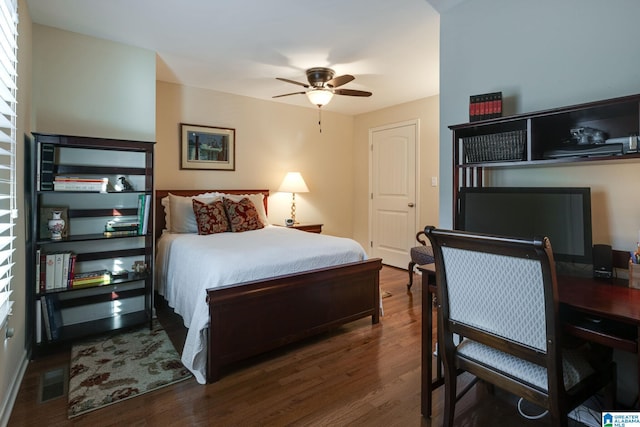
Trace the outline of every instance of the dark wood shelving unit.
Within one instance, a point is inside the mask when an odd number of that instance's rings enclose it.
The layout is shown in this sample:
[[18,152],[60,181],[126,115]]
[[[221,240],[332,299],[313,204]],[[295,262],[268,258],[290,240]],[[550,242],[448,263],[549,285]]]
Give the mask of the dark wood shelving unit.
[[[594,162],[638,161],[640,154],[637,147],[640,143],[637,136],[640,132],[640,94],[518,115],[449,126],[452,131],[453,167],[453,217],[454,229],[458,224],[458,194],[461,187],[482,187],[485,171],[490,169],[550,166]],[[508,134],[513,134],[524,139],[524,146],[520,156],[515,156],[510,159],[475,161],[465,149],[464,145],[477,140],[489,141]],[[629,142],[634,135],[636,148],[630,149],[627,145],[622,152],[614,154],[591,153],[577,150],[576,144],[567,143],[571,138],[571,128],[590,128],[599,130],[605,133],[607,139],[623,139]],[[559,149],[576,150],[564,156],[551,158],[549,153]],[[506,144],[514,144],[518,141],[502,138],[498,146],[502,147]],[[496,149],[494,145],[488,144],[489,150]],[[602,147],[608,144],[597,144]]]
[[[153,285],[153,202],[148,205],[146,234],[108,236],[103,233],[106,221],[121,217],[138,217],[138,199],[142,194],[152,200],[153,190],[153,165],[154,143],[150,142],[34,133],[26,153],[25,193],[29,223],[26,249],[27,269],[27,296],[28,340],[33,358],[69,346],[75,341],[94,335],[145,324],[151,326]],[[53,289],[43,289],[36,272],[39,262],[38,253],[69,252],[75,254],[76,273],[101,269],[112,271],[114,265],[121,264],[128,269],[124,262],[144,262],[147,271],[122,274],[114,277],[107,283],[75,287],[65,286]],[[42,143],[54,148],[53,176],[106,177],[113,185],[118,177],[124,176],[135,181],[135,191],[114,191],[111,186],[107,192],[87,191],[57,191],[41,188],[39,173],[43,170],[39,155]],[[40,207],[62,206],[67,209],[68,234],[59,240],[53,240],[42,232],[45,219],[40,217]],[[48,339],[41,307],[49,298],[55,299],[56,314],[60,324],[56,324],[57,339]],[[124,308],[121,313],[114,307],[121,304]]]

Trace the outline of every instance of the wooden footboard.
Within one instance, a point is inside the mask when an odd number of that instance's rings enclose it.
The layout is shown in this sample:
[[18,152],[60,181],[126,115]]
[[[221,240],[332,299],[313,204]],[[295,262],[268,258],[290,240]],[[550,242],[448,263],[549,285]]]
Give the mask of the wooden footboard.
[[207,289],[210,318],[208,352],[207,379],[209,383],[217,381],[220,377],[222,366],[284,345],[364,317],[372,316],[372,324],[378,323],[380,314],[379,273],[382,266],[380,258],[347,264],[262,280],[247,282],[221,288]]

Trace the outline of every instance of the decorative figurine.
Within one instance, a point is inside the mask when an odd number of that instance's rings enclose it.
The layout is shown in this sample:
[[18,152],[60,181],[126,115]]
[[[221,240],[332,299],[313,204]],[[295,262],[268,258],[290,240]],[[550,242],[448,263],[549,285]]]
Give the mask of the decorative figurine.
[[118,178],[121,184],[122,191],[126,192],[129,191],[134,191],[134,190],[133,186],[129,183],[125,176],[122,176]]
[[61,218],[62,212],[60,211],[52,211],[52,218],[48,220],[47,225],[48,229],[51,233],[51,240],[62,240],[62,233],[64,229],[65,225],[65,220]]
[[144,261],[135,261],[133,265],[132,266],[132,271],[139,274],[145,272],[147,268],[146,263],[145,265]]

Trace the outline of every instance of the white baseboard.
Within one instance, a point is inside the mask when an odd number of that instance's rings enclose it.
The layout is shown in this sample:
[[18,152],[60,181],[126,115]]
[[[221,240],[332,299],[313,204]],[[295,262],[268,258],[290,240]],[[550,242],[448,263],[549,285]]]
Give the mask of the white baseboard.
[[17,370],[7,394],[5,400],[2,404],[0,414],[0,426],[6,427],[10,418],[13,407],[16,399],[25,373],[29,363],[26,351],[23,354],[22,361],[18,370]]

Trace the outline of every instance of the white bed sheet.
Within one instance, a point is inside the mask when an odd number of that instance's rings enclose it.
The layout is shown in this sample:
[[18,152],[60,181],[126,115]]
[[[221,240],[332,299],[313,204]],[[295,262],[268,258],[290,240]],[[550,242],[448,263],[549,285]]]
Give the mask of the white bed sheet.
[[207,331],[209,320],[208,306],[206,302],[206,289],[271,277],[364,260],[368,257],[361,245],[351,239],[312,233],[271,225],[259,230],[239,233],[223,233],[208,235],[164,233],[158,242],[156,258],[156,289],[183,319],[188,332],[182,356],[182,362],[194,375],[197,381],[202,384],[206,383]]

